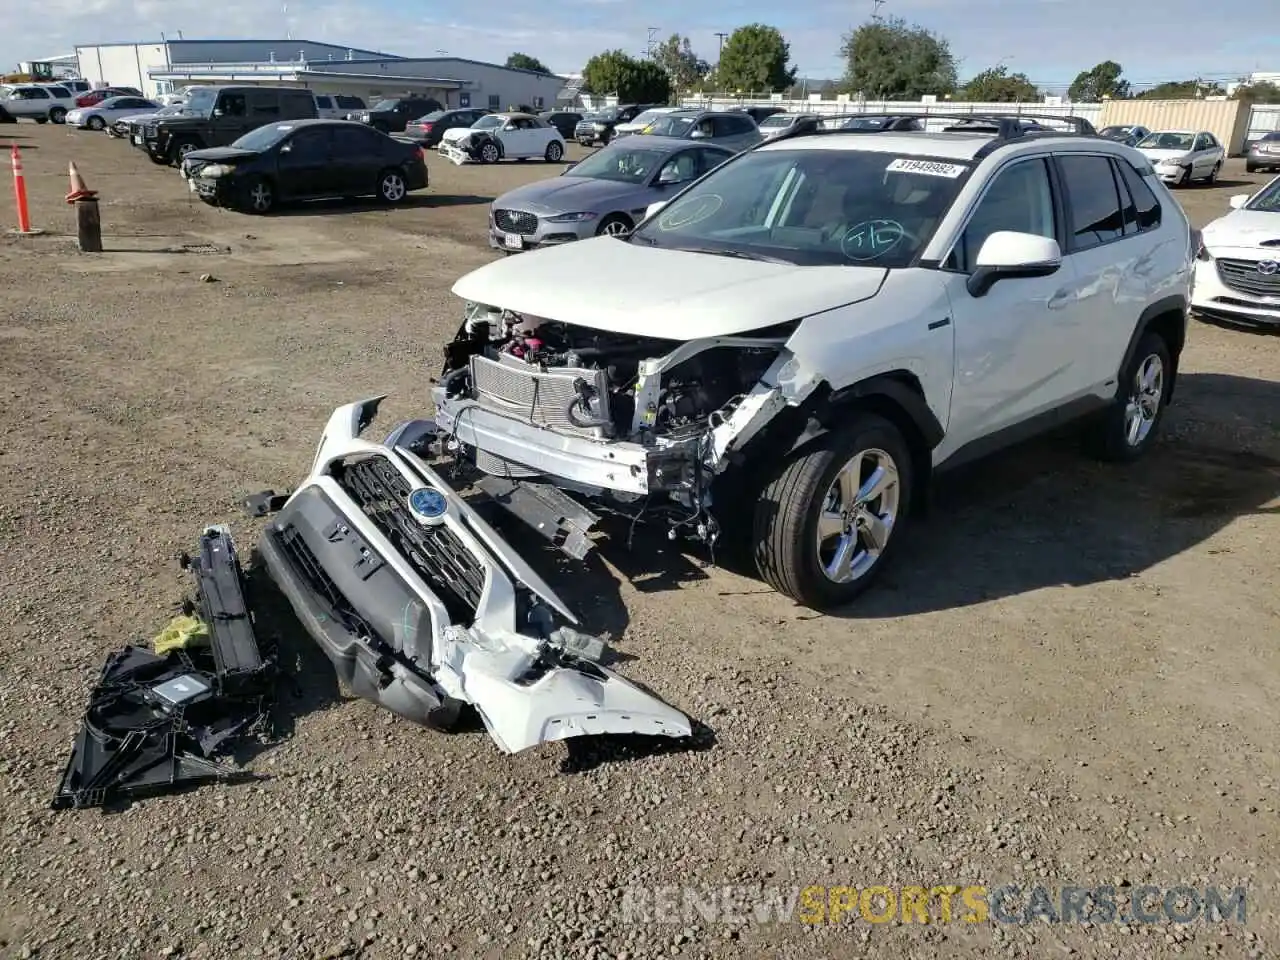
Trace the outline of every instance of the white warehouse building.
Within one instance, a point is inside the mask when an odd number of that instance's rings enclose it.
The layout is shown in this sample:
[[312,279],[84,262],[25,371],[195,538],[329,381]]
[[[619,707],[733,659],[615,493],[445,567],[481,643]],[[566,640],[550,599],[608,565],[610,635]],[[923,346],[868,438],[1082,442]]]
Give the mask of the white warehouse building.
[[412,95],[433,97],[449,107],[477,107],[498,110],[522,104],[538,109],[551,109],[566,80],[562,77],[451,56],[416,58],[305,40],[164,40],[148,43],[113,43],[75,47],[81,76],[97,86],[132,86],[151,96],[172,92],[190,84],[266,84],[305,87],[317,93],[353,94],[371,104],[382,98]]

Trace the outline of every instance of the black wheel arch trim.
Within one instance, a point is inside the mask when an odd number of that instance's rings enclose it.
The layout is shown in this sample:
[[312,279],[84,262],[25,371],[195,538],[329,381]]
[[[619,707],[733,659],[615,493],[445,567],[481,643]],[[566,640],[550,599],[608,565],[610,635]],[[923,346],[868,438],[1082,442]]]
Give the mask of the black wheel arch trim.
[[945,437],[945,430],[920,392],[903,379],[903,374],[886,373],[876,375],[832,392],[828,402],[832,405],[840,405],[866,398],[882,397],[891,401],[903,409],[919,431],[922,439],[929,450],[936,448]]
[[1165,400],[1166,404],[1172,401],[1176,384],[1180,355],[1185,345],[1188,322],[1189,304],[1185,296],[1175,294],[1153,302],[1144,310],[1135,326],[1116,374],[1118,392],[1122,387],[1120,380],[1124,372],[1132,362],[1139,343],[1144,335],[1150,331],[1157,322],[1166,322],[1163,318],[1175,315],[1179,317],[1175,329],[1176,342],[1167,342],[1172,366]]

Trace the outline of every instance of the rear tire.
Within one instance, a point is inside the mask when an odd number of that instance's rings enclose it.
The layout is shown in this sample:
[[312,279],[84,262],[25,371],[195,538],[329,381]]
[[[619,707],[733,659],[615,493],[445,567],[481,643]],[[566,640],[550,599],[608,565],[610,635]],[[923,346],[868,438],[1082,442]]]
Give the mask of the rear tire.
[[1111,462],[1131,462],[1140,458],[1148,449],[1158,433],[1172,385],[1173,369],[1168,343],[1159,334],[1148,332],[1142,336],[1126,369],[1122,372],[1116,394],[1111,406],[1090,429],[1085,441],[1091,453],[1099,459]]
[[60,125],[64,123],[67,115],[67,110],[62,107],[52,107],[49,113],[49,119],[52,123]]
[[752,537],[755,565],[762,579],[779,592],[818,611],[851,603],[875,581],[901,541],[913,494],[913,466],[907,442],[893,423],[870,413],[853,412],[839,431],[824,435],[781,464],[766,483],[755,505]]
[[1246,163],[1246,172],[1251,174],[1257,172],[1258,168],[1257,164]]
[[379,174],[377,195],[379,202],[389,205],[395,205],[403,202],[407,196],[408,191],[406,182],[403,174],[400,170],[392,169],[386,169]]
[[1208,186],[1213,186],[1216,182],[1220,171],[1221,163],[1217,163],[1212,169],[1209,174],[1205,179],[1204,183]]

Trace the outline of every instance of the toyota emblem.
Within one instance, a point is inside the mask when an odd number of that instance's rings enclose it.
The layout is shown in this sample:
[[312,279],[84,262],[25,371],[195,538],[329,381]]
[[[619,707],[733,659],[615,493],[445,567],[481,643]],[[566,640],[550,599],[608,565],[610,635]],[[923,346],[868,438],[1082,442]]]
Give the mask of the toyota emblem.
[[1256,268],[1258,273],[1265,275],[1275,275],[1280,268],[1280,262],[1272,260],[1259,261]]

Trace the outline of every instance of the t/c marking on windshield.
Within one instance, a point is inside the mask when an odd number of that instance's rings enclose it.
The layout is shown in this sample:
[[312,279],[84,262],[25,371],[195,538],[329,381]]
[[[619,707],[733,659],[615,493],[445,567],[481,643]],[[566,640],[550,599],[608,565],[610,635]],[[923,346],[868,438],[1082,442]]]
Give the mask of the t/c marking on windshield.
[[944,177],[953,179],[962,176],[966,170],[966,166],[915,159],[901,158],[893,160],[885,169],[890,172],[902,172]]

